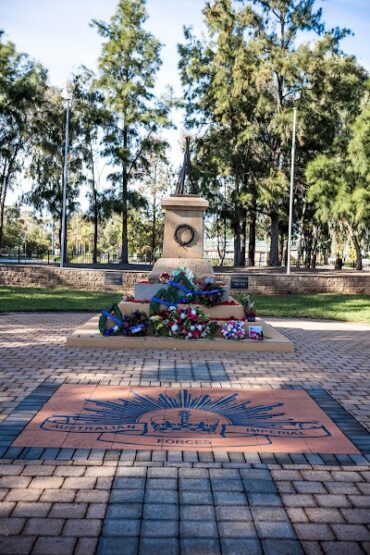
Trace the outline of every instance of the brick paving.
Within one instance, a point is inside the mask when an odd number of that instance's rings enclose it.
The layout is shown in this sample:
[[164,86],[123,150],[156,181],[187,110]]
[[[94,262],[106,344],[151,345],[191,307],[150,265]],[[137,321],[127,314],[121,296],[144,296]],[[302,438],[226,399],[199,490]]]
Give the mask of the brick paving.
[[[62,449],[35,449],[12,451],[0,445],[7,452],[15,456],[0,459],[0,554],[90,555],[135,554],[284,554],[370,554],[370,457],[365,455],[303,456],[299,454],[276,454],[205,452]],[[86,314],[11,314],[0,316],[0,420],[5,421],[22,402],[21,409],[13,415],[32,418],[32,404],[26,399],[40,385],[80,384],[267,389],[287,387],[322,387],[370,432],[370,327],[338,323],[278,321],[272,322],[296,343],[295,354],[229,354],[217,352],[144,352],[66,349],[63,337],[89,318]]]

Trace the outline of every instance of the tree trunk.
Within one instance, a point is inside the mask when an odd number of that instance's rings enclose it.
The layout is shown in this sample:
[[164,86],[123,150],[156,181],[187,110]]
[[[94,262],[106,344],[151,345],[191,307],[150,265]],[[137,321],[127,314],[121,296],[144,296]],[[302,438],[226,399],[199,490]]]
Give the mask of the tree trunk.
[[[122,224],[121,247],[121,262],[124,266],[128,264],[128,204],[127,200],[128,186],[128,177],[127,173],[126,160],[122,165]],[[123,145],[126,153],[128,144],[128,130],[126,127],[123,132]]]
[[12,155],[4,161],[3,167],[0,179],[0,249],[3,241],[4,229],[4,222],[5,204],[8,190],[18,153],[20,149],[20,144],[19,144],[12,148]]
[[350,229],[350,236],[352,240],[355,249],[356,255],[356,270],[363,270],[363,266],[361,250],[360,244],[358,240],[357,234],[355,229],[351,228]]
[[4,229],[4,206],[1,202],[0,207],[0,250],[1,248],[3,243]]
[[306,203],[304,200],[300,222],[300,227],[298,239],[297,244],[297,267],[300,268],[303,251],[304,237],[304,223],[306,208]]
[[[240,209],[239,188],[239,182],[238,177],[235,178],[234,205],[234,210],[235,210],[233,222],[234,240],[234,266],[236,267],[240,266],[241,244],[241,227],[240,223],[241,217]],[[237,171],[235,171],[235,175],[238,175]]]
[[271,238],[269,258],[269,263],[268,261],[269,266],[279,266],[279,225],[278,214],[274,212],[270,215],[271,221]]
[[5,173],[5,162],[4,164],[4,171],[3,171],[1,176],[0,177],[0,249],[2,246],[4,230],[4,223],[5,201],[6,192]]
[[312,252],[311,255],[311,268],[316,270],[317,258],[318,236],[319,231],[317,226],[315,224],[313,227]]
[[0,248],[2,247],[4,228],[4,219],[5,203],[3,203],[0,199]]
[[0,249],[3,241],[4,229],[4,223],[5,205],[7,194],[12,172],[13,165],[15,161],[18,150],[16,149],[12,157],[8,162],[9,163],[4,163],[4,170],[2,173],[0,183]]
[[284,253],[285,239],[285,235],[283,230],[280,230],[279,235],[280,235],[279,248],[279,265],[282,265],[284,261],[285,262],[285,266],[287,265],[285,260]]
[[59,248],[61,254],[62,236],[62,220],[63,220],[61,211],[60,213],[59,211],[57,214],[59,222],[58,229]]
[[221,267],[223,266],[226,254],[227,238],[227,230],[226,219],[222,219],[221,224],[218,220],[217,227],[217,252],[219,260],[219,264]]
[[152,229],[152,233],[151,256],[151,260],[153,263],[155,259],[156,241],[156,208],[157,210],[156,203],[156,196],[154,196],[153,203],[153,208]]
[[244,215],[243,214],[242,231],[242,238],[240,258],[240,266],[245,267],[246,257],[246,252],[247,232],[247,226],[246,215],[245,211],[243,211]]
[[240,228],[241,227],[236,224],[234,227],[234,267],[239,267],[240,263],[240,251],[241,243]]
[[223,254],[221,260],[221,266],[223,266],[226,255],[227,243],[227,226],[226,217],[223,222],[223,247],[222,252]]
[[256,212],[255,210],[250,213],[249,226],[249,230],[248,253],[248,267],[255,267],[255,259],[256,237]]
[[97,264],[97,253],[98,233],[98,214],[96,210],[94,213],[94,220],[93,224],[94,224],[93,244],[93,264]]
[[90,152],[91,172],[93,203],[93,251],[92,256],[93,264],[97,264],[97,255],[98,233],[98,222],[99,218],[98,197],[96,188],[95,177],[95,168],[93,152],[92,145],[90,141]]

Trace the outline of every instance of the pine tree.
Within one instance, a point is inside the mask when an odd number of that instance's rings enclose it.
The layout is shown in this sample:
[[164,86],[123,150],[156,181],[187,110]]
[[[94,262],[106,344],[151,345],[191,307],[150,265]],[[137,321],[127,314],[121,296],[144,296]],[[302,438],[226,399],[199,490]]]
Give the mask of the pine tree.
[[[59,245],[61,248],[62,218],[62,204],[64,180],[65,114],[65,103],[60,90],[50,87],[45,92],[42,111],[36,115],[36,123],[34,129],[34,133],[30,142],[30,163],[27,169],[27,175],[32,181],[31,191],[24,195],[24,201],[34,206],[37,211],[42,212],[45,208],[58,222]],[[76,210],[78,203],[79,187],[84,181],[84,176],[82,170],[82,158],[81,145],[77,139],[79,128],[78,114],[74,112],[74,104],[72,103],[70,126],[69,173],[67,192],[67,213],[71,214]]]
[[108,23],[93,20],[93,24],[104,39],[102,50],[99,60],[100,73],[97,84],[102,89],[113,118],[112,124],[105,136],[105,153],[117,170],[110,175],[114,191],[120,190],[120,202],[122,217],[122,237],[121,260],[123,264],[128,264],[128,204],[129,182],[135,174],[136,169],[144,157],[151,137],[162,125],[166,125],[168,107],[162,102],[155,102],[153,90],[156,76],[161,64],[160,53],[161,46],[158,40],[144,28],[147,16],[144,0],[119,0],[116,12]]
[[30,141],[33,136],[37,119],[34,115],[41,110],[46,86],[47,72],[41,65],[30,60],[27,55],[18,52],[14,43],[2,41],[2,31],[0,31],[0,160],[0,248],[2,243],[5,207],[7,195],[17,183],[18,176],[22,173],[26,156],[29,151]]
[[[238,265],[244,262],[247,217],[249,224],[248,262],[253,265],[257,215],[270,220],[269,233],[271,239],[269,261],[270,265],[278,265],[283,258],[283,243],[287,228],[291,135],[293,106],[299,105],[299,123],[296,162],[296,209],[304,211],[306,182],[304,171],[306,166],[318,153],[331,145],[341,125],[341,114],[344,109],[356,109],[366,73],[351,57],[344,56],[339,47],[340,40],[349,31],[340,29],[325,32],[321,10],[315,10],[315,0],[244,0],[241,7],[228,0],[215,0],[205,6],[204,14],[207,31],[206,40],[195,39],[190,30],[185,31],[186,43],[180,46],[180,64],[189,124],[206,130],[198,143],[199,168],[213,167],[218,178],[231,180],[233,184],[230,218],[234,234],[234,263]],[[317,35],[311,43],[296,43],[306,30]],[[213,187],[216,181],[207,171],[209,187]],[[311,210],[305,209],[306,217]],[[301,216],[297,211],[295,220]]]
[[73,79],[74,112],[78,119],[80,148],[81,153],[87,175],[86,180],[88,187],[87,197],[89,204],[85,217],[93,226],[93,241],[92,258],[93,264],[97,264],[98,252],[98,229],[104,218],[110,214],[111,206],[103,191],[99,190],[100,178],[97,166],[101,151],[102,134],[111,121],[111,117],[104,105],[104,97],[95,86],[93,72],[82,67]]
[[[308,165],[306,173],[309,184],[309,198],[314,204],[318,220],[324,223],[339,226],[343,236],[348,235],[353,244],[356,255],[356,270],[362,270],[362,255],[361,242],[365,237],[370,224],[370,174],[369,170],[370,160],[370,94],[366,91],[360,113],[352,124],[344,125],[341,134],[335,139],[332,150],[320,155]],[[351,118],[350,114],[346,117]]]

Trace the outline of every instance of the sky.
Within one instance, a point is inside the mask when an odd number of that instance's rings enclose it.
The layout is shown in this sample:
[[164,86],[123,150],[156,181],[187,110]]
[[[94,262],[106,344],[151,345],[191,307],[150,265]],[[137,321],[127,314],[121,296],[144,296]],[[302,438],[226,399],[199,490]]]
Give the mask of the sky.
[[[92,19],[108,21],[115,11],[117,0],[0,0],[0,29],[5,30],[5,38],[14,42],[19,50],[27,53],[32,58],[42,63],[49,71],[49,80],[52,85],[63,87],[73,71],[83,64],[90,68],[95,69],[101,46],[101,39],[89,24]],[[163,44],[162,56],[163,64],[157,79],[156,90],[160,94],[168,84],[173,87],[176,94],[180,94],[181,90],[177,67],[177,44],[183,40],[183,26],[192,26],[198,35],[202,32],[202,11],[206,0],[147,0],[147,8],[149,16],[146,26]],[[318,0],[317,4],[323,8],[325,21],[328,27],[338,26],[351,28],[355,35],[346,38],[342,43],[343,50],[356,56],[361,64],[370,71],[370,0]],[[171,132],[168,137],[171,143],[173,164],[180,164],[182,155],[179,145],[180,128]],[[173,115],[179,128],[182,120],[179,115]]]

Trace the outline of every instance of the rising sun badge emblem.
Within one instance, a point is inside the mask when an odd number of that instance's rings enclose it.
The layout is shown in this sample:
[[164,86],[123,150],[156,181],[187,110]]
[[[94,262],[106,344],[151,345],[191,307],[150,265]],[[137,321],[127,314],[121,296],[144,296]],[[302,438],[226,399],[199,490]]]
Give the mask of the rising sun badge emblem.
[[325,426],[316,420],[298,420],[286,416],[284,401],[258,405],[247,399],[238,400],[239,394],[235,392],[224,395],[216,394],[193,394],[188,390],[160,393],[156,395],[148,395],[132,390],[127,398],[120,398],[115,401],[87,399],[84,410],[81,414],[68,415],[64,414],[56,414],[45,419],[41,425],[41,429],[57,432],[82,433],[96,434],[99,441],[117,445],[122,447],[139,445],[154,446],[165,445],[192,446],[196,449],[215,447],[246,447],[272,444],[274,438],[290,440],[327,437],[331,435]]

